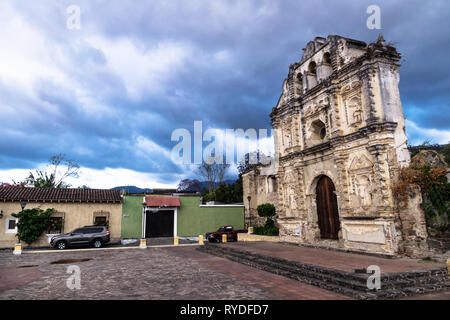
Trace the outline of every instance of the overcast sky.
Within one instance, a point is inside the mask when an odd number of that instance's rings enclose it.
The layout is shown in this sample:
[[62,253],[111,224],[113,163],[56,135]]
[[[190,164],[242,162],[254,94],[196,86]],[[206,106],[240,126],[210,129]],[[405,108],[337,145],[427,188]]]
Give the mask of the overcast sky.
[[[410,144],[418,144],[429,138],[435,143],[447,143],[450,139],[450,36],[450,1],[334,1],[280,1],[210,1],[91,0],[81,1],[1,0],[0,9],[0,182],[22,181],[30,170],[43,167],[52,154],[64,153],[82,166],[80,178],[71,182],[76,186],[86,184],[92,187],[108,188],[123,184],[145,187],[175,186],[181,178],[195,177],[188,168],[178,166],[171,161],[170,152],[176,143],[171,141],[171,133],[179,127],[192,131],[194,120],[203,120],[203,129],[270,128],[268,115],[277,102],[290,64],[299,61],[305,44],[315,37],[336,34],[369,42],[375,41],[380,31],[388,42],[393,42],[402,56],[400,91]],[[381,30],[368,30],[366,7],[375,3],[381,7]],[[81,29],[71,29],[67,27],[69,5],[78,5],[81,11]]]

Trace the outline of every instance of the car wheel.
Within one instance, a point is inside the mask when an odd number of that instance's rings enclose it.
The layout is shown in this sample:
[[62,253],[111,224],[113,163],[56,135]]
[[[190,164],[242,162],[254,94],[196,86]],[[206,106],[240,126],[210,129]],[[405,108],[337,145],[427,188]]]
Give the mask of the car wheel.
[[56,246],[58,250],[62,250],[66,249],[67,245],[65,241],[59,241],[56,245]]
[[98,239],[96,239],[93,244],[95,248],[99,248],[102,247],[102,241]]

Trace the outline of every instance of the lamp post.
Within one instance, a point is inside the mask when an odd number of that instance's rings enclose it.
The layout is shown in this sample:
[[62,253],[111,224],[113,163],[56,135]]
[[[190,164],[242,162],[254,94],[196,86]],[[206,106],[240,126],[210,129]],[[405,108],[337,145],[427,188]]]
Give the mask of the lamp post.
[[25,207],[27,203],[24,201],[22,201],[20,202],[22,211],[23,212]]
[[248,206],[249,218],[249,227],[251,227],[251,207],[250,203],[251,199],[251,196],[248,196],[247,198],[248,202]]

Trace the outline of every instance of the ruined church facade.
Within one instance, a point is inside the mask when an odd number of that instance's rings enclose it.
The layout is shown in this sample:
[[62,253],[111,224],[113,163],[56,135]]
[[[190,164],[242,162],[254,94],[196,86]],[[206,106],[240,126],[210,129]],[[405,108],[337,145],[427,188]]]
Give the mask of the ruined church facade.
[[[361,251],[394,254],[398,254],[405,236],[402,221],[405,215],[396,205],[392,188],[401,167],[408,166],[410,159],[405,131],[405,122],[399,92],[399,72],[401,55],[380,36],[376,42],[370,44],[332,34],[326,38],[318,37],[308,43],[299,62],[290,65],[288,77],[283,83],[281,97],[270,115],[272,125],[277,133],[275,144],[280,163],[276,174],[276,193],[277,221],[282,241],[345,247]],[[423,214],[413,211],[412,216],[403,220],[411,221],[413,237],[426,237],[426,230]],[[244,186],[251,183],[255,176],[254,172],[244,176]],[[251,194],[252,190],[244,190],[244,194]]]

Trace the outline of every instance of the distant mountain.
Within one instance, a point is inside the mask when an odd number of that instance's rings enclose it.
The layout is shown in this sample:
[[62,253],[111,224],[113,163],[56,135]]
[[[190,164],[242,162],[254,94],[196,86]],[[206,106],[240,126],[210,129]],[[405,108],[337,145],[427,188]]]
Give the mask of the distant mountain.
[[[134,186],[118,186],[110,189],[117,190],[125,190],[126,193],[131,194],[142,194],[146,193],[149,194],[153,192],[156,193],[160,194],[165,193],[175,193],[177,189],[159,189],[145,188],[141,188]],[[200,182],[201,188],[203,191],[203,187],[204,188],[208,189],[208,182],[206,181],[202,181],[204,182]],[[229,184],[233,184],[236,180],[224,180],[222,183],[229,185]],[[216,182],[216,187],[218,187],[220,183]]]
[[141,188],[134,186],[120,186],[112,188],[114,190],[125,190],[126,193],[131,194],[138,194],[151,193],[153,189],[149,188]]
[[[202,188],[204,188],[208,189],[209,185],[210,184],[206,181],[202,181],[204,182],[200,182],[202,190],[204,189]],[[228,185],[232,184],[237,180],[225,180],[221,183]],[[215,187],[217,188],[219,185],[218,181],[217,183],[216,181]]]

